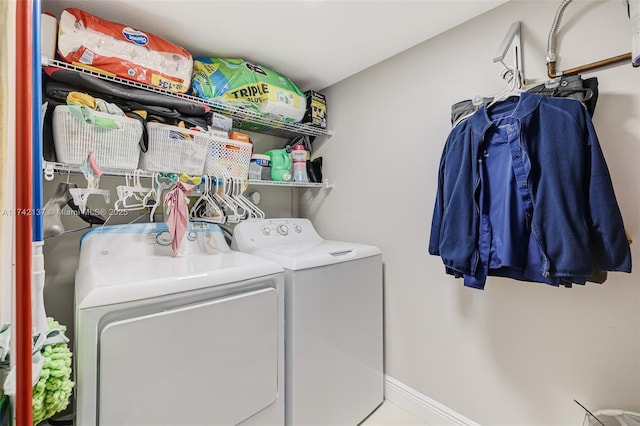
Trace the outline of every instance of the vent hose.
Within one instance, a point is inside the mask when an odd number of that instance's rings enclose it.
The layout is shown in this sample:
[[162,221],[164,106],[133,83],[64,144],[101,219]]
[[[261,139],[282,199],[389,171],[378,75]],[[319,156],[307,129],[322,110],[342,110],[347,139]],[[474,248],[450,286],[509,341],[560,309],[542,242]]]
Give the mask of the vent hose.
[[555,63],[557,58],[556,54],[557,42],[557,35],[566,7],[574,0],[563,0],[556,12],[552,26],[548,35],[547,50],[547,60],[548,74],[550,78],[556,77]]

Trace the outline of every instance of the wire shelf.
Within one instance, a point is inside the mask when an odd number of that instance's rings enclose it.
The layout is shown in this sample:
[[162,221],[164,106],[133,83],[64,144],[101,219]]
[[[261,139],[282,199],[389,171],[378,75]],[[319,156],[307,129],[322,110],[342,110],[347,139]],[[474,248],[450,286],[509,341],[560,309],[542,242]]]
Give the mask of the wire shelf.
[[82,67],[56,60],[53,60],[43,57],[43,66],[48,66],[80,72],[105,80],[131,87],[191,101],[195,103],[208,105],[216,112],[231,117],[235,128],[291,139],[300,135],[306,135],[316,137],[322,137],[333,136],[333,130],[324,129],[307,124],[293,123],[287,122],[274,116],[265,116],[249,110],[230,105],[203,99],[194,96],[170,92],[157,87],[148,85],[102,73],[96,70]]
[[278,181],[256,180],[247,180],[248,184],[251,185],[277,186],[296,187],[319,188],[333,188],[333,184],[331,184],[326,180],[320,183],[304,182],[282,182]]
[[[327,189],[333,187],[326,178],[322,183],[292,182],[285,182],[261,180],[246,180],[247,184],[251,185],[274,186],[294,187],[323,188]],[[62,163],[43,161],[43,168],[48,181],[47,175],[52,178],[55,172],[61,173],[78,174],[82,173],[79,165],[74,165]],[[100,167],[101,171],[104,176],[124,176],[127,174],[132,175],[135,170],[125,169]],[[154,172],[138,170],[137,173],[140,177],[151,178],[154,176]]]

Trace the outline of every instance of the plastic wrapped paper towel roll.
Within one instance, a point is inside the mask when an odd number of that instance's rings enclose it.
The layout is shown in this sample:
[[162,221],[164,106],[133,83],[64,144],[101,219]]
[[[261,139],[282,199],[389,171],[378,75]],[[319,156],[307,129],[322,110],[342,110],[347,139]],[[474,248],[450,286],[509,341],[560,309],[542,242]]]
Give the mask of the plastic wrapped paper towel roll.
[[41,14],[41,50],[42,54],[48,58],[53,59],[55,58],[56,45],[57,25],[57,20],[55,17],[48,14]]
[[63,11],[60,18],[58,37],[58,52],[65,61],[96,68],[116,75],[120,77],[163,88],[169,91],[183,93],[189,89],[193,64],[191,54],[184,49],[150,33],[145,32],[117,23],[105,20],[78,9],[68,8]]

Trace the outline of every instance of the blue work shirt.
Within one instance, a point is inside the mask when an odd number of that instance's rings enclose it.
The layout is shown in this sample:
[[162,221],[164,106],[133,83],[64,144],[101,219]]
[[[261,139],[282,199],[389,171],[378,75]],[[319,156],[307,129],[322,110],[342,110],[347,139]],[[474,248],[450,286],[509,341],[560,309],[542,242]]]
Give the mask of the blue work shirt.
[[520,97],[496,104],[488,112],[485,106],[452,130],[446,142],[440,164],[438,188],[432,224],[429,253],[441,256],[448,273],[458,277],[465,276],[465,284],[482,289],[487,275],[500,275],[522,280],[545,282],[551,284],[583,283],[595,270],[631,272],[631,256],[622,220],[607,167],[589,116],[583,106],[575,100],[546,97],[524,92]]

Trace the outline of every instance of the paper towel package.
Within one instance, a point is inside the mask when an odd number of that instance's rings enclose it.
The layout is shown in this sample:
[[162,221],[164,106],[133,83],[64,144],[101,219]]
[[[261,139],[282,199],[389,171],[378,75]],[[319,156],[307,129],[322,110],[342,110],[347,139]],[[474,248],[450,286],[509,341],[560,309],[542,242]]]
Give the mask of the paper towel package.
[[67,8],[61,14],[58,32],[58,54],[67,62],[82,66],[96,68],[123,78],[162,88],[172,92],[185,93],[189,88],[193,66],[191,54],[183,48],[164,40],[157,36],[117,23],[105,20],[79,9]]

